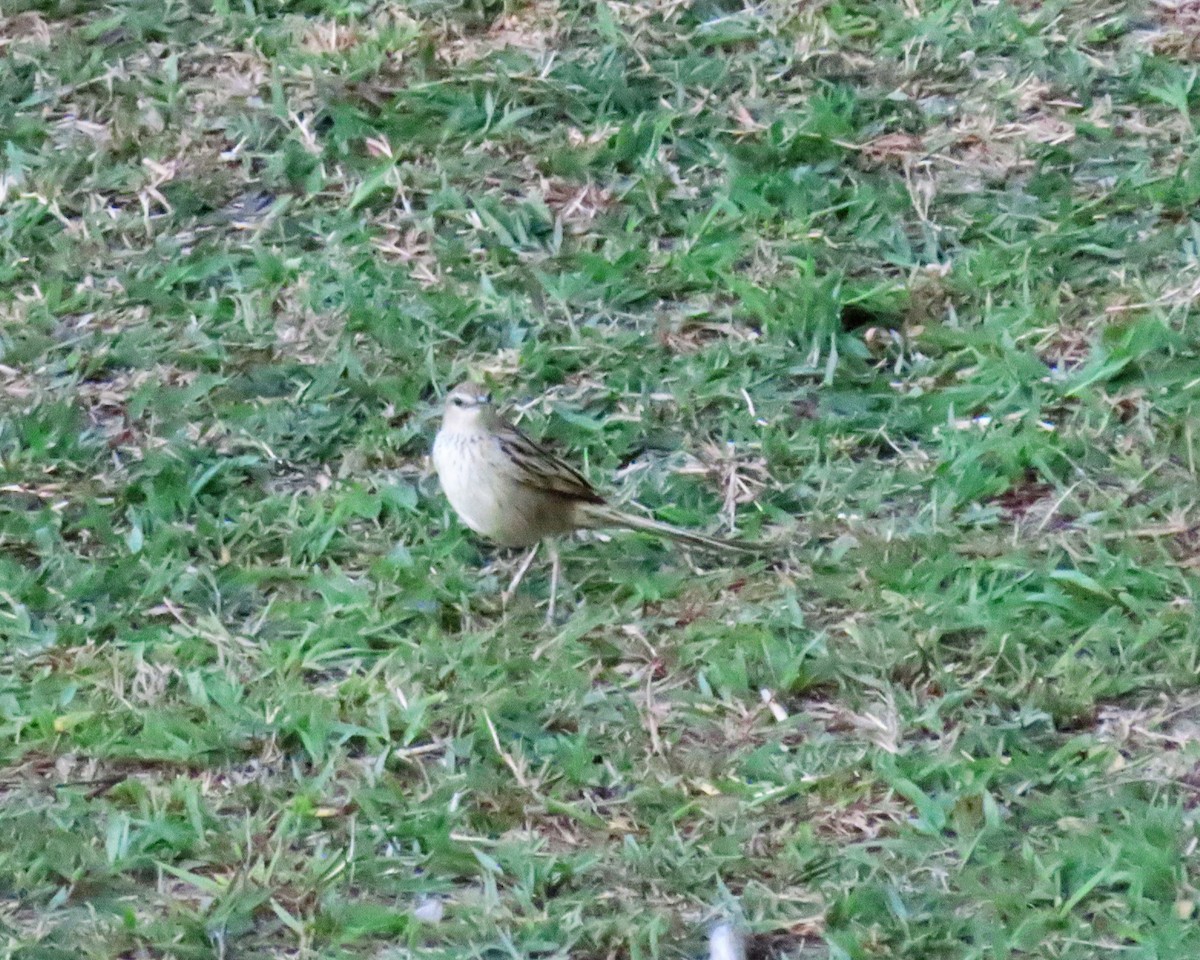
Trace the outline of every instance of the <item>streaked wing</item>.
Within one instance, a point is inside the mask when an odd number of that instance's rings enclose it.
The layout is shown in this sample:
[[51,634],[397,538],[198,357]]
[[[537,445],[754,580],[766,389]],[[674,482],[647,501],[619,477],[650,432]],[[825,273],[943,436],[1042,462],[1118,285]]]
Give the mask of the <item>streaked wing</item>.
[[502,455],[499,467],[523,485],[592,503],[604,503],[604,498],[597,492],[583,475],[527,436],[513,425],[505,423],[495,432]]

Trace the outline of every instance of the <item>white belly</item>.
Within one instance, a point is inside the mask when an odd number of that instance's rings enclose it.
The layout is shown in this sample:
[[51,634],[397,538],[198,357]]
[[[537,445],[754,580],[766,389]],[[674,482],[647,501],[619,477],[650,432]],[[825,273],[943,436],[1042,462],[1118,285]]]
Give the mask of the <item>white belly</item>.
[[546,536],[567,531],[573,527],[570,509],[544,493],[516,482],[507,472],[497,469],[496,459],[503,456],[490,434],[458,435],[451,439],[440,433],[433,446],[432,457],[442,489],[454,510],[465,524],[477,533],[504,546],[531,546]]
[[440,433],[435,440],[432,457],[442,489],[453,508],[465,524],[477,533],[488,537],[492,536],[496,518],[499,514],[499,504],[495,501],[495,484],[480,483],[475,470],[470,468],[466,462],[474,458],[469,444],[464,440],[451,441]]

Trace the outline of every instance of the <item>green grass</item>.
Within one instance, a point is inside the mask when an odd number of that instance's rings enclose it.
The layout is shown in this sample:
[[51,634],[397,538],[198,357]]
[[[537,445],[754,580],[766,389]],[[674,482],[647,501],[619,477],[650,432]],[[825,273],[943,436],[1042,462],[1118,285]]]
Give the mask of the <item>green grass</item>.
[[[754,958],[1178,958],[1197,955],[1200,628],[1195,605],[1200,404],[1200,59],[1187,13],[1136,3],[599,2],[17,1],[0,22],[0,953],[15,960],[73,958],[701,957],[707,922],[731,912],[744,918]],[[600,485],[672,522],[779,541],[777,560],[728,565],[627,533],[563,543],[566,619],[543,627],[548,571],[538,566],[507,612],[498,597],[512,566],[456,523],[425,466],[441,390],[470,372],[488,375],[531,430],[567,450]],[[413,916],[426,897],[445,900],[439,923]]]

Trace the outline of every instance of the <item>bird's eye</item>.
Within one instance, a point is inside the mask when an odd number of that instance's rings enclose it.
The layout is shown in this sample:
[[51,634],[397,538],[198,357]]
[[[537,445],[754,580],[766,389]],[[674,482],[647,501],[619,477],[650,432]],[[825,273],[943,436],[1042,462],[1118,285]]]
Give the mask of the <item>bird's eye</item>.
[[465,405],[464,401],[461,397],[455,396],[450,399],[451,404],[457,407],[461,407]]

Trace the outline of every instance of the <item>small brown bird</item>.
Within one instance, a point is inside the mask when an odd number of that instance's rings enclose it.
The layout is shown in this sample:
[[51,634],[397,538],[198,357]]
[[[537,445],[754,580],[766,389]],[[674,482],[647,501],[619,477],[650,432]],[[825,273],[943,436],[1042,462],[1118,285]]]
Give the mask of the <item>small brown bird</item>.
[[496,412],[489,393],[470,381],[458,386],[447,395],[442,423],[433,446],[432,459],[442,487],[452,507],[470,529],[502,546],[533,546],[503,597],[510,597],[531,564],[539,544],[546,539],[553,559],[548,619],[553,619],[559,575],[559,559],[551,537],[580,529],[621,527],[653,533],[685,544],[719,552],[756,553],[763,548],[746,542],[722,539],[682,529],[611,507],[581,473],[529,438]]

